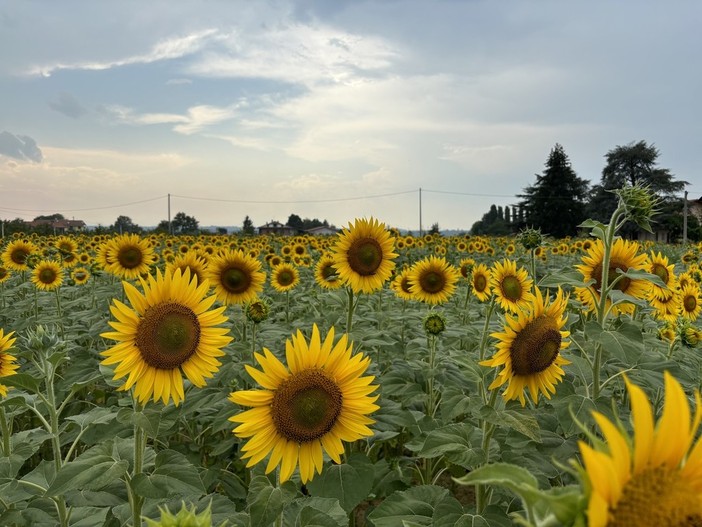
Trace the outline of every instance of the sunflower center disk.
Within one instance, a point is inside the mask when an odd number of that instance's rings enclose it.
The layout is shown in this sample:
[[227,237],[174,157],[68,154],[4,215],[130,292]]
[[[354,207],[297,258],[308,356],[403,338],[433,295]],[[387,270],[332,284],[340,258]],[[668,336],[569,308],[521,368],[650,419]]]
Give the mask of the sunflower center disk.
[[293,282],[293,275],[289,271],[286,271],[279,273],[277,277],[278,283],[282,286],[287,286],[292,284]]
[[699,499],[699,495],[690,482],[684,480],[678,471],[661,467],[647,470],[631,479],[625,486],[621,497],[616,507],[612,512],[612,519],[606,526],[611,527],[620,527],[634,525],[655,525],[661,527],[702,527],[702,503]]
[[171,302],[154,305],[146,311],[137,329],[135,343],[146,363],[151,366],[160,369],[173,369],[178,367],[189,359],[196,352],[200,338],[200,325],[196,315],[190,308],[181,304]]
[[17,249],[12,252],[10,256],[12,261],[17,264],[24,264],[29,253],[21,249]]
[[667,284],[669,279],[669,274],[667,269],[663,266],[659,264],[655,264],[652,270],[652,274],[654,274],[661,278],[662,281]]
[[321,438],[331,430],[339,417],[342,407],[342,393],[335,381],[330,378],[320,369],[311,369],[298,372],[293,375],[279,387],[275,394],[272,406],[272,414],[274,423],[279,433],[288,440],[301,443],[312,441]]
[[117,258],[121,266],[127,269],[133,269],[141,265],[143,259],[143,255],[141,251],[137,247],[133,247],[129,246],[131,247],[126,247],[119,251]]
[[53,284],[57,277],[56,272],[52,269],[47,268],[41,270],[38,277],[40,282],[44,284]]
[[251,280],[250,275],[243,270],[237,267],[233,267],[225,270],[221,275],[221,284],[226,290],[232,293],[241,293],[246,291],[249,287]]
[[518,278],[510,275],[504,278],[501,283],[501,287],[504,297],[511,301],[516,301],[522,298],[522,285]]
[[381,265],[383,258],[383,253],[382,248],[378,242],[371,238],[362,238],[354,242],[348,251],[347,255],[348,263],[352,270],[362,276],[366,276],[373,275]]
[[539,373],[545,370],[555,361],[558,356],[561,344],[561,335],[553,318],[543,315],[528,323],[518,334],[513,341],[510,352],[513,374],[525,376]]
[[429,293],[437,293],[443,290],[446,282],[444,275],[440,273],[433,271],[429,271],[421,276],[419,280],[422,290]]
[[321,269],[321,274],[323,278],[327,280],[329,279],[337,276],[336,270],[334,266],[330,264],[325,266]]
[[487,280],[485,276],[481,274],[474,277],[474,282],[473,280],[474,289],[478,292],[484,292],[487,286]]

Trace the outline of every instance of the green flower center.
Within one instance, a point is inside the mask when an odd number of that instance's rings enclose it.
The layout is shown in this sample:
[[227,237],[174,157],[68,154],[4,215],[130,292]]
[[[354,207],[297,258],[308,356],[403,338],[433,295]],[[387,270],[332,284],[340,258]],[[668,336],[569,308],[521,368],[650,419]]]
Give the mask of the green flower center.
[[221,274],[221,284],[224,289],[231,293],[238,294],[247,291],[251,283],[251,277],[249,273],[238,267],[231,267],[224,270]]
[[539,373],[545,370],[555,361],[559,354],[562,338],[554,319],[546,315],[542,315],[528,323],[515,337],[510,348],[510,356],[512,364],[512,370],[515,375],[527,376]]
[[276,277],[277,281],[279,285],[284,287],[289,286],[294,282],[294,273],[286,269],[279,272]]
[[624,486],[621,498],[611,512],[611,521],[607,522],[607,527],[621,527],[635,525],[655,525],[661,527],[702,527],[702,502],[699,497],[699,493],[690,482],[683,479],[678,470],[659,467],[646,470],[635,476]]
[[509,275],[505,276],[501,282],[500,287],[504,298],[510,301],[515,302],[522,299],[523,293],[523,287],[521,282],[515,275]]
[[668,284],[669,276],[669,272],[665,266],[657,263],[652,266],[651,272],[661,278],[662,281],[666,284]]
[[178,367],[189,359],[197,350],[200,340],[201,330],[199,321],[192,309],[176,302],[165,302],[151,307],[146,310],[137,328],[135,344],[139,350],[144,361],[150,366],[160,369],[173,369]]
[[374,275],[381,265],[383,260],[383,251],[378,241],[372,238],[361,238],[353,242],[347,253],[348,265],[353,271],[362,276]]
[[690,313],[694,312],[697,307],[697,299],[695,295],[689,295],[689,294],[684,297],[683,304],[684,308],[686,312]]
[[307,369],[292,375],[278,387],[275,393],[272,405],[272,416],[275,427],[282,436],[291,441],[302,443],[319,439],[329,432],[336,423],[341,412],[343,399],[341,391],[336,382],[332,379],[321,369]]

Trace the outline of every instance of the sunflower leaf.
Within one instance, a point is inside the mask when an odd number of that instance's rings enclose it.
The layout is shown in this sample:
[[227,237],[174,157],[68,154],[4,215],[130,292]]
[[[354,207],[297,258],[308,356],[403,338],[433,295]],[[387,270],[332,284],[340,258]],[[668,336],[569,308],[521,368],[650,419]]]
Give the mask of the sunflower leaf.
[[375,470],[369,459],[364,454],[356,453],[348,457],[347,463],[325,467],[321,475],[309,482],[307,486],[311,494],[315,496],[338,499],[340,505],[348,513],[369,495],[373,485]]
[[395,492],[384,501],[368,515],[368,520],[376,527],[394,527],[398,525],[431,525],[437,508],[448,495],[448,489],[432,485],[416,486],[402,492]]
[[155,461],[155,469],[150,475],[138,474],[133,478],[131,483],[132,487],[137,494],[150,498],[160,498],[184,496],[195,496],[200,497],[205,491],[197,469],[184,455],[173,450],[163,450],[157,454]]
[[272,525],[282,512],[284,507],[283,498],[283,491],[279,488],[274,488],[266,476],[256,476],[251,481],[247,498],[248,507],[251,523],[251,527],[266,527]]

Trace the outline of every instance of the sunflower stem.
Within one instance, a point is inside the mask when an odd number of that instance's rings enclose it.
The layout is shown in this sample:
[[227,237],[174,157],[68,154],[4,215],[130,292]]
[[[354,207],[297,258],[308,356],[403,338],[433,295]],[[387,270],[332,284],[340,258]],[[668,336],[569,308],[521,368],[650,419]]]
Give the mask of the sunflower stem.
[[354,310],[355,309],[353,288],[347,286],[348,300],[348,307],[346,328],[346,332],[350,337],[352,326]]
[[530,263],[532,279],[533,279],[535,284],[537,283],[536,268],[536,258],[535,253],[536,249],[532,248],[531,250],[530,248]]
[[495,297],[493,296],[491,300],[486,309],[486,313],[485,318],[481,339],[479,351],[479,359],[480,361],[484,360],[486,346],[489,328],[491,317],[494,311],[495,303]]
[[427,407],[426,412],[429,417],[433,418],[436,411],[435,393],[434,386],[436,350],[436,335],[430,335],[427,337],[429,350],[429,367],[427,383]]
[[139,419],[136,419],[136,414],[142,411],[141,405],[138,401],[134,400],[134,460],[133,469],[128,488],[132,511],[132,519],[134,527],[141,527],[142,523],[141,518],[141,512],[144,500],[142,496],[136,494],[131,484],[135,477],[143,472],[143,465],[146,443],[146,435]]
[[8,420],[4,407],[5,406],[0,405],[0,430],[2,434],[2,451],[4,457],[9,457],[11,453],[11,442],[12,426],[12,422]]
[[[481,446],[485,456],[485,460],[484,464],[487,465],[490,461],[490,453],[489,451],[490,443],[495,427],[494,425],[484,420],[483,420],[481,424],[483,435]],[[489,485],[479,484],[476,487],[476,513],[481,515],[489,502],[491,491]],[[494,408],[497,400],[498,390],[496,389],[491,391],[487,404],[490,408]]]
[[290,301],[289,289],[285,291],[286,297],[286,323],[289,323]]
[[252,336],[251,341],[252,345],[251,348],[251,354],[252,364],[255,365],[256,340],[256,336],[257,324],[254,322],[252,322]]
[[65,332],[64,325],[62,317],[61,300],[60,295],[60,287],[54,288],[56,299],[56,303],[57,313],[59,321],[59,326],[62,339],[65,338]]

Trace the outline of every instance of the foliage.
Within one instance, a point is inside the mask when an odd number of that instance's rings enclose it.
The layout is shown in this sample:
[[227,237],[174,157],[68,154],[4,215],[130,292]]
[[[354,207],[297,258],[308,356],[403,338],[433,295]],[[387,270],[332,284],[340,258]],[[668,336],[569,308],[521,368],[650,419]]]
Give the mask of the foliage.
[[246,215],[243,221],[242,228],[242,233],[245,235],[253,235],[255,232],[254,225],[252,219],[247,215]]
[[121,234],[134,233],[139,233],[144,230],[138,225],[134,223],[130,217],[121,215],[115,220],[115,222],[110,228],[111,231]]
[[489,211],[482,216],[481,220],[474,223],[471,229],[471,233],[475,235],[482,235],[499,236],[509,234],[513,232],[513,227],[510,221],[505,219],[504,212],[501,206],[497,208],[496,204],[492,204]]

